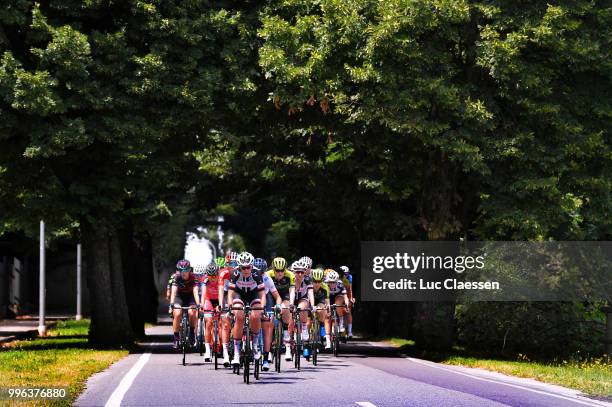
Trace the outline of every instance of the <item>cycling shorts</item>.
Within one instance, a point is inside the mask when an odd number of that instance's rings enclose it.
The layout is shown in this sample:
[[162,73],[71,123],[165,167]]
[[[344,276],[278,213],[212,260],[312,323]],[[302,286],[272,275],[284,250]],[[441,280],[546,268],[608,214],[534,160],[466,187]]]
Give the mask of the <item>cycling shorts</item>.
[[195,305],[197,304],[195,298],[192,293],[177,293],[174,303],[181,306],[188,306]]
[[260,306],[261,302],[259,298],[259,291],[255,290],[246,292],[242,291],[234,291],[233,304],[231,305],[241,305],[248,304],[253,307]]
[[204,305],[204,309],[205,313],[208,317],[212,315],[212,311],[219,305],[219,303],[218,299],[206,299]]

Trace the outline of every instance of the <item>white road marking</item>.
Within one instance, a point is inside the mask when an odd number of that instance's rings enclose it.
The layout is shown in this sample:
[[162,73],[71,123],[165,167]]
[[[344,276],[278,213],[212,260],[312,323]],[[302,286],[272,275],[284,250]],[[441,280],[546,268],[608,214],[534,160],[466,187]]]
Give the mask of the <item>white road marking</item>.
[[361,401],[359,402],[354,402],[358,405],[364,407],[377,407],[376,405],[367,401]]
[[573,397],[566,396],[545,391],[537,390],[532,388],[509,383],[502,381],[483,378],[479,376],[457,371],[456,370],[437,365],[433,362],[426,362],[410,357],[406,357],[406,359],[419,364],[457,374],[469,377],[474,379],[508,386],[541,394],[562,399],[589,406],[595,406],[600,407],[604,406],[608,407],[612,406],[612,403],[593,401],[577,396]]
[[137,376],[142,369],[151,357],[151,352],[147,352],[142,354],[137,361],[128,372],[122,379],[117,387],[113,392],[108,400],[105,405],[105,407],[120,407],[123,398],[131,386]]

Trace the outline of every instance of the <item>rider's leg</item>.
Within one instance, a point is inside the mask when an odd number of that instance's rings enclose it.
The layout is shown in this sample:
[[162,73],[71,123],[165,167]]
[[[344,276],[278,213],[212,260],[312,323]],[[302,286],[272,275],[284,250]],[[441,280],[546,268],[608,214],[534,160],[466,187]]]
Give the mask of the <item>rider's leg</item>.
[[353,321],[352,312],[352,306],[348,306],[350,307],[346,309],[347,328],[347,332],[349,337],[352,337],[352,325]]
[[[336,309],[336,310],[338,317],[338,323],[340,332],[344,331],[344,322],[345,308],[340,307]],[[341,296],[337,296],[335,299],[335,304],[338,305],[344,305],[344,300]]]
[[[253,349],[255,353],[256,359],[258,359],[260,355],[259,339],[259,335],[261,328],[261,321],[262,311],[256,310],[251,312],[249,316],[250,322],[250,327],[253,344]],[[257,307],[261,305],[258,301],[252,303],[252,307]]]
[[[240,349],[242,340],[244,320],[244,311],[240,310],[234,310],[234,316],[235,322],[233,332],[232,332],[234,340],[234,358],[232,362],[233,364],[239,363],[240,355]],[[239,299],[235,299],[232,307],[241,307],[245,304]]]
[[[308,315],[307,312],[300,312],[299,319],[301,323],[301,335],[303,340],[308,340],[309,336],[308,326],[307,323],[308,319]],[[309,301],[306,299],[302,299],[298,304],[298,309],[300,310],[304,310],[309,308]]]

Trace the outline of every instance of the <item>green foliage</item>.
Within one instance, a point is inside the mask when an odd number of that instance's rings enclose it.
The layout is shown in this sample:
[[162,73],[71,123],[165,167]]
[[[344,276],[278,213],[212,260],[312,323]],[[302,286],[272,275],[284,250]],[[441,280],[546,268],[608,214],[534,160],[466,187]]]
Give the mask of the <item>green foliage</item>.
[[459,342],[484,352],[515,354],[520,353],[543,359],[585,358],[602,355],[605,323],[605,317],[599,309],[600,304],[582,303],[488,303],[482,302],[458,306],[456,313]]

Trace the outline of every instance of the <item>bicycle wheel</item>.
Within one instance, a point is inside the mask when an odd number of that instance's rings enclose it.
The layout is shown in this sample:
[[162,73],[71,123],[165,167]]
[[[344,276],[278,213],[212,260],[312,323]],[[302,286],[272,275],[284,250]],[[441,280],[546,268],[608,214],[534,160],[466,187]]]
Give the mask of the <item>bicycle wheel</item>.
[[275,371],[280,374],[281,360],[282,349],[283,333],[283,329],[282,324],[279,320],[277,327],[275,331],[276,340],[274,353]]
[[333,354],[336,358],[338,356],[339,348],[339,331],[336,325],[333,330],[334,334],[333,343]]
[[218,321],[214,319],[213,324],[213,341],[212,352],[215,354],[213,355],[214,361],[214,369],[217,370],[218,368],[218,357],[219,351],[218,346],[219,348],[218,333]]
[[243,381],[247,384],[249,384],[250,376],[249,377],[250,371],[250,358],[252,357],[252,353],[250,343],[250,329],[247,328],[247,332],[245,336],[244,351],[244,362]]
[[256,380],[259,380],[260,376],[259,374],[260,372],[260,359],[256,360],[255,359],[254,368],[254,376]]
[[182,363],[184,367],[186,364],[186,355],[190,339],[189,336],[189,326],[186,320],[184,318],[181,323],[181,341],[182,355]]
[[294,364],[295,368],[299,370],[300,368],[300,361],[302,352],[301,331],[301,323],[298,318],[298,321],[296,325],[296,330],[295,347]]
[[203,356],[204,350],[204,340],[205,338],[204,333],[205,325],[204,318],[200,316],[198,323],[198,342],[199,352],[200,356]]

